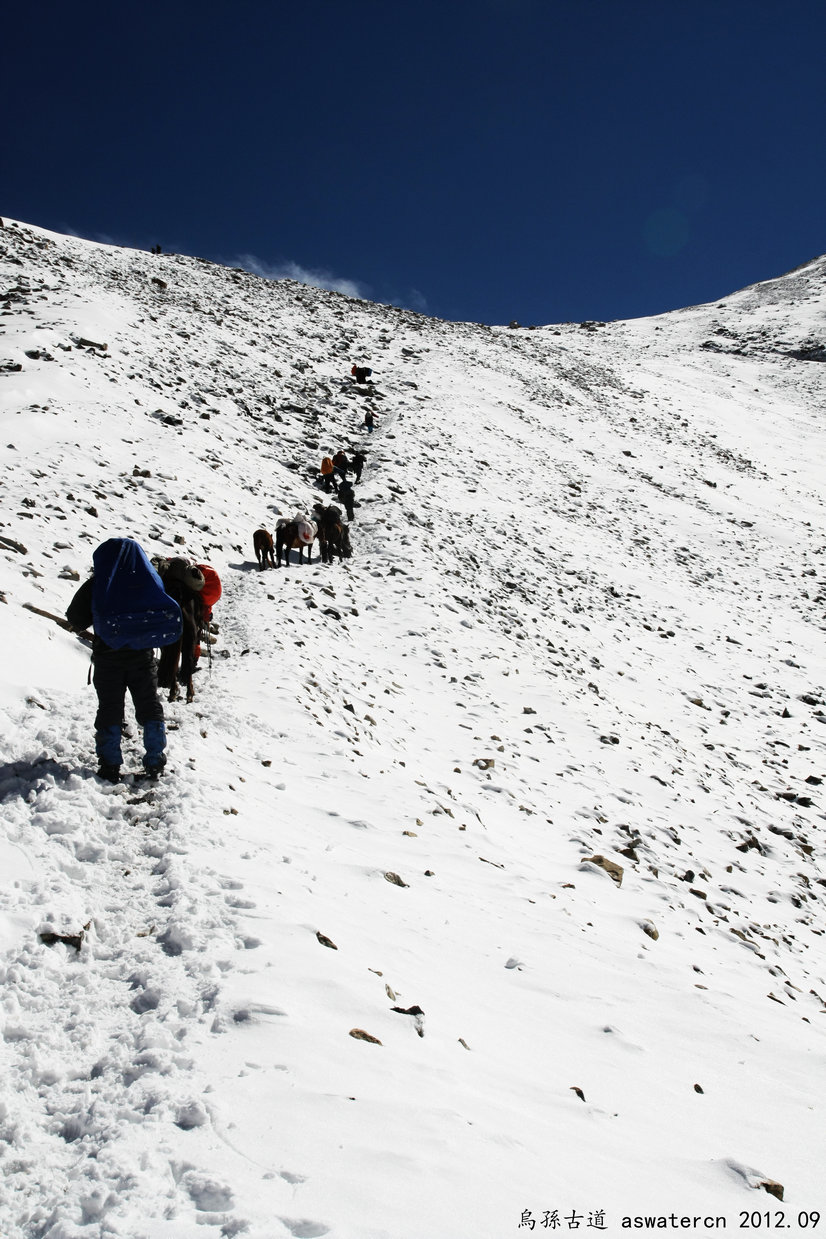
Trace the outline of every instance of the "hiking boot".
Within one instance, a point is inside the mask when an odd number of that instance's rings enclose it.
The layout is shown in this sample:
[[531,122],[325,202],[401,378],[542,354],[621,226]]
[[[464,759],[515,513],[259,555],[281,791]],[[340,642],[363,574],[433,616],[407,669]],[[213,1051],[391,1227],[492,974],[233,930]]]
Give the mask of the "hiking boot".
[[102,762],[98,769],[98,777],[110,783],[115,784],[119,783],[120,779],[120,767],[107,764]]

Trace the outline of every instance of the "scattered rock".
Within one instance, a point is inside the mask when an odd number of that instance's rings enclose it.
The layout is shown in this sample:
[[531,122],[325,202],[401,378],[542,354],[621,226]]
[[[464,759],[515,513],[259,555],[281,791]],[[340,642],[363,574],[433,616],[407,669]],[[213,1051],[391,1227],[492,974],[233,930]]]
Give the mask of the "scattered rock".
[[389,871],[384,874],[385,880],[397,886],[405,888],[409,886],[399,875],[391,871]]
[[335,943],[330,938],[318,931],[316,931],[316,937],[320,944],[330,949],[334,950],[338,949]]
[[75,950],[79,952],[86,932],[89,928],[91,922],[89,922],[76,934],[59,933],[52,930],[44,929],[37,934],[39,939],[45,946],[52,946],[60,943],[71,947]]
[[0,547],[14,551],[23,554],[27,554],[27,548],[22,544],[14,540],[1,536],[0,537]]
[[384,1044],[377,1038],[360,1028],[354,1028],[350,1030],[349,1034],[352,1038],[378,1045]]
[[618,886],[621,886],[624,871],[623,867],[599,854],[585,858],[580,862],[581,865],[590,864],[597,866],[606,872]]
[[659,937],[659,932],[654,924],[650,920],[640,921],[640,927],[646,935],[656,942]]
[[784,1195],[784,1187],[778,1182],[769,1179],[765,1179],[760,1182],[759,1186],[763,1188],[767,1192],[781,1201],[783,1201]]
[[419,1037],[424,1037],[424,1024],[423,1022],[424,1012],[419,1005],[413,1005],[408,1008],[403,1008],[399,1006],[395,1006],[391,1008],[392,1011],[398,1013],[414,1017],[416,1031]]

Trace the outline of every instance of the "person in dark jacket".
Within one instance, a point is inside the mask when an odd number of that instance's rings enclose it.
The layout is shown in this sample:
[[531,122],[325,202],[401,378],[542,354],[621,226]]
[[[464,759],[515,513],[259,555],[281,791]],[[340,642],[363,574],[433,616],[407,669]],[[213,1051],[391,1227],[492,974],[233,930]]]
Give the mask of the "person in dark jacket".
[[363,425],[367,429],[368,433],[372,433],[375,424],[373,412],[369,409],[365,413]]
[[366,455],[363,451],[359,450],[352,453],[351,458],[351,467],[354,473],[356,483],[360,482],[362,473],[363,467],[366,462]]
[[[98,708],[95,720],[95,743],[99,766],[98,773],[101,778],[113,783],[119,782],[122,759],[121,742],[127,688],[131,696],[137,721],[143,730],[144,749],[143,766],[149,777],[158,777],[165,765],[166,732],[163,707],[157,692],[157,666],[154,649],[111,649],[95,634],[92,651],[93,681],[98,700]],[[77,591],[66,612],[66,619],[73,629],[80,631],[90,628],[93,622],[92,605],[93,577],[89,577]]]
[[351,375],[354,376],[356,383],[362,385],[366,383],[368,379],[372,374],[371,368],[362,366],[358,366],[354,364],[351,368]]
[[344,505],[349,522],[354,519],[354,511],[355,493],[352,485],[348,479],[344,478],[339,484],[338,493],[338,497]]
[[351,470],[351,464],[343,450],[339,450],[332,456],[332,462],[335,472],[339,475],[341,479],[345,478],[347,473]]

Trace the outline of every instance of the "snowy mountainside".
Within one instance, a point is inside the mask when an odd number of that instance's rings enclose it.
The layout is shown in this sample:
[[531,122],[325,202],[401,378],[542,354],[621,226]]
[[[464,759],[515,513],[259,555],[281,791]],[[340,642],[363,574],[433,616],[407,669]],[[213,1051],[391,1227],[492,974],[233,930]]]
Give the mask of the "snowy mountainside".
[[[789,1220],[817,1207],[823,1149],[823,1106],[814,1082],[824,1054],[824,554],[823,509],[826,259],[708,305],[640,321],[516,328],[450,323],[188,258],[109,248],[8,221],[0,233],[0,405],[5,503],[0,521],[0,618],[3,633],[0,897],[1,1234],[15,1237],[332,1236],[336,1239],[499,1239],[554,1211],[604,1217],[609,1234],[638,1212],[737,1214],[774,1206],[761,1184],[780,1181]],[[214,563],[224,583],[213,667],[196,675],[196,702],[168,704],[170,772],[154,792],[130,780],[111,788],[95,778],[87,646],[30,607],[61,616],[101,540],[117,534]],[[312,504],[321,455],[360,444],[369,452],[352,527],[352,560],[261,572],[253,562],[252,529]],[[351,383],[352,362],[373,366],[371,395]]]

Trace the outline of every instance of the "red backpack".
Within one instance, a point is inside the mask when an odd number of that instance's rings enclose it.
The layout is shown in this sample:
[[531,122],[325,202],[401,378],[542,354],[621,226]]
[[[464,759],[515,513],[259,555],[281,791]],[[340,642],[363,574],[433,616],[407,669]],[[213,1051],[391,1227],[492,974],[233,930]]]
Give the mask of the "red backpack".
[[196,565],[204,575],[205,581],[203,588],[200,592],[201,599],[205,610],[211,612],[212,608],[222,595],[222,587],[217,572],[211,566],[204,564]]

